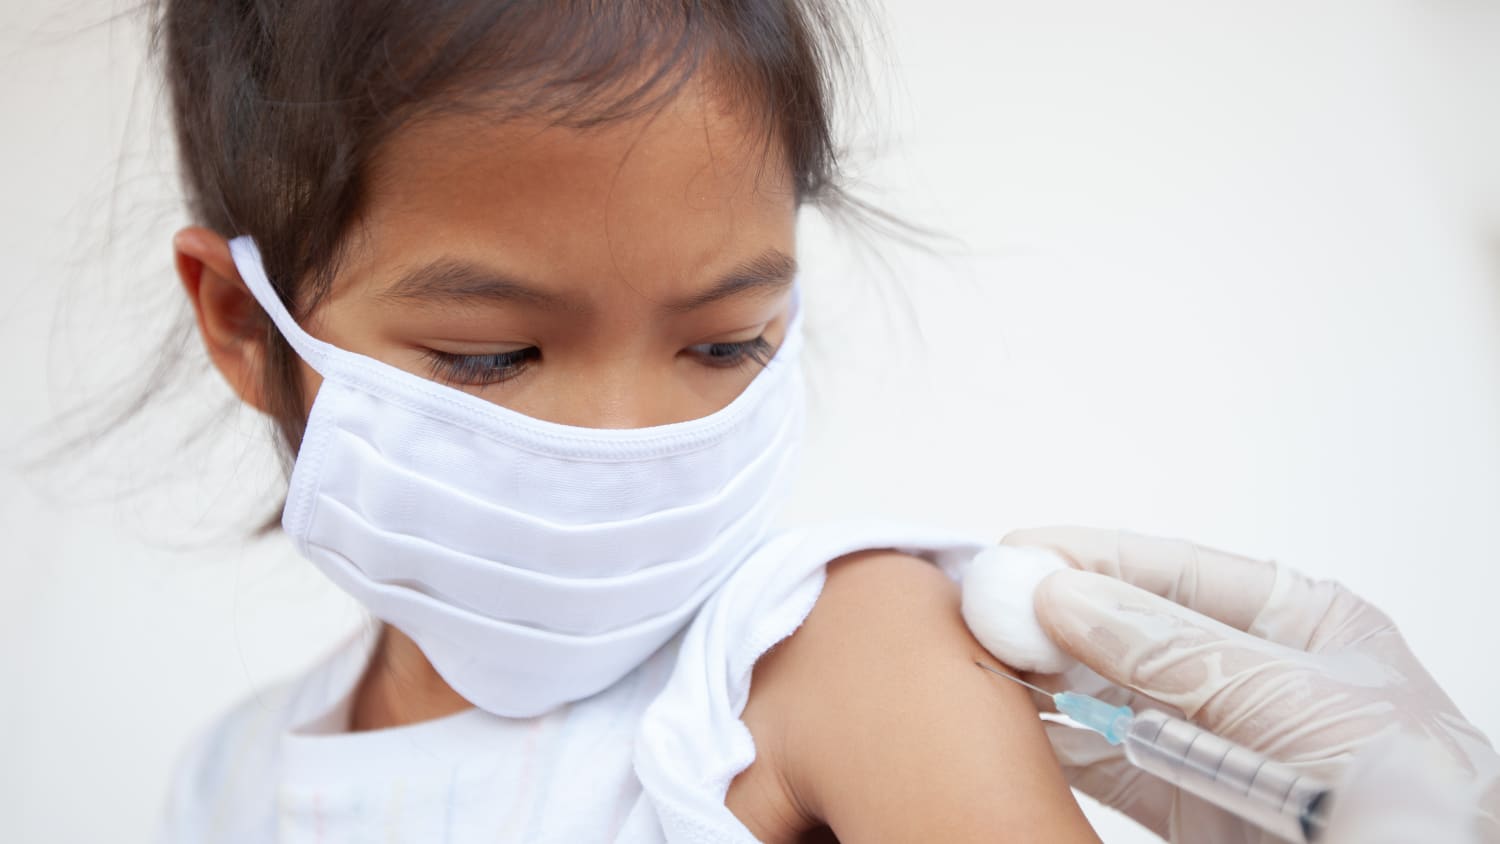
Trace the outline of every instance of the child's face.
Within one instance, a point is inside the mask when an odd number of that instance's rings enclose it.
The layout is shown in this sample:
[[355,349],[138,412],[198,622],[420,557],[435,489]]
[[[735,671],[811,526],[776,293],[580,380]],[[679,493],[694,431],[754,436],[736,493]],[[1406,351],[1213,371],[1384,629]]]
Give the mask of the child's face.
[[[703,416],[732,401],[761,367],[755,359],[781,343],[788,317],[796,209],[790,173],[773,144],[768,155],[758,134],[690,88],[660,113],[585,131],[546,127],[539,121],[492,125],[462,117],[446,117],[402,130],[375,162],[362,221],[352,228],[350,259],[305,325],[316,337],[467,391],[534,417],[587,427],[643,427]],[[304,366],[306,397],[314,395],[318,376]],[[402,276],[441,261],[447,271]]]

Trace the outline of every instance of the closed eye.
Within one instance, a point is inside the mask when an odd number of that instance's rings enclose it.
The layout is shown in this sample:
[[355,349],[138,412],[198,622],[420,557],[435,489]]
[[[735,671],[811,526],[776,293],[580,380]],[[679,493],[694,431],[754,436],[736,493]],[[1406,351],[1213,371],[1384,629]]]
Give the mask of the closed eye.
[[772,358],[775,349],[762,335],[747,341],[700,344],[688,348],[707,365],[720,368],[738,367],[748,361],[753,361],[763,366]]
[[[433,379],[455,386],[482,387],[506,381],[519,375],[533,363],[541,359],[541,349],[533,346],[498,353],[476,354],[457,354],[426,349],[425,354]],[[708,343],[692,346],[687,349],[706,366],[724,369],[739,367],[751,361],[764,367],[774,355],[776,349],[762,336],[745,341]]]
[[434,378],[446,384],[468,386],[484,386],[501,382],[517,376],[530,364],[541,357],[540,348],[532,347],[496,353],[473,355],[462,355],[430,350],[425,352]]

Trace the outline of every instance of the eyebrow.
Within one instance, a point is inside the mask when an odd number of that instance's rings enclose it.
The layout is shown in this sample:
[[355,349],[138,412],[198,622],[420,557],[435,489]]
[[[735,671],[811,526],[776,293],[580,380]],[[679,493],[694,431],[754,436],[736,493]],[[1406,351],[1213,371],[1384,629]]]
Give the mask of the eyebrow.
[[[539,288],[525,280],[479,264],[451,258],[441,258],[403,273],[397,281],[379,294],[379,298],[396,301],[442,301],[467,303],[486,302],[521,304],[550,309],[576,309],[576,305],[563,296]],[[790,284],[797,269],[795,259],[783,252],[772,248],[733,267],[708,289],[662,305],[665,311],[680,313],[692,311],[722,300],[754,291],[768,293],[781,290]]]
[[797,269],[797,263],[791,256],[772,248],[735,266],[707,290],[667,305],[666,310],[673,312],[688,312],[725,299],[753,291],[768,294],[781,290],[790,284]]
[[555,294],[541,290],[514,276],[474,263],[451,258],[441,258],[405,272],[391,285],[379,294],[379,298],[396,301],[431,300],[468,303],[485,301],[517,303],[556,309],[565,303]]

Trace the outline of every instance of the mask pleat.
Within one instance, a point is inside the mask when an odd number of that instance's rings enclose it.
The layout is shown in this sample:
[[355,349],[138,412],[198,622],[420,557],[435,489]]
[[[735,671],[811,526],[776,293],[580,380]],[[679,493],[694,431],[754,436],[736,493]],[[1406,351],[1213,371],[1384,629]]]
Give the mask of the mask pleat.
[[[504,552],[481,558],[418,537],[398,534],[370,522],[335,498],[321,497],[307,542],[314,546],[340,549],[341,555],[373,581],[403,585],[470,611],[494,618],[566,633],[595,634],[657,615],[687,598],[720,570],[734,567],[724,562],[747,555],[764,533],[777,498],[766,495],[705,544],[690,545],[691,556],[609,577],[579,577],[532,570],[503,562]],[[432,560],[419,582],[409,580],[410,559]],[[501,552],[508,545],[504,529],[494,524],[490,545]],[[604,557],[614,558],[618,552],[603,550]],[[607,568],[611,558],[595,564]]]
[[[623,521],[570,525],[547,521],[529,508],[525,510],[478,498],[391,462],[362,439],[337,431],[330,442],[326,460],[346,466],[347,470],[325,474],[318,494],[335,500],[391,535],[424,537],[436,523],[463,526],[444,540],[452,549],[477,557],[562,576],[608,577],[683,559],[712,541],[761,497],[783,469],[799,420],[789,414],[776,436],[743,472],[733,476],[713,497]],[[621,556],[621,547],[639,549],[639,553]]]
[[[347,393],[338,397],[341,433],[363,439],[388,463],[424,477],[442,479],[443,484],[474,498],[529,512],[541,520],[568,526],[629,521],[710,499],[753,464],[771,447],[795,405],[784,401],[769,402],[755,411],[755,425],[715,448],[704,448],[648,459],[622,459],[594,462],[514,450],[467,431],[447,429],[432,420],[417,418],[376,398],[347,388],[331,387]],[[400,417],[414,417],[397,424],[391,422]]]

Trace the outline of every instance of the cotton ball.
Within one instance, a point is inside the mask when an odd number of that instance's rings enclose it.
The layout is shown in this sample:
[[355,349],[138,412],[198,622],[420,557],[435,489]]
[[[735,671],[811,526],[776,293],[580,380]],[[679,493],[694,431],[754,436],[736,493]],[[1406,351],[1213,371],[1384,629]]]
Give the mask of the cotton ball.
[[975,638],[999,660],[1018,670],[1039,673],[1059,673],[1075,665],[1076,661],[1059,648],[1046,636],[1033,610],[1033,593],[1045,576],[1068,566],[1056,553],[1041,548],[995,545],[981,551],[963,567],[961,577],[962,615]]

